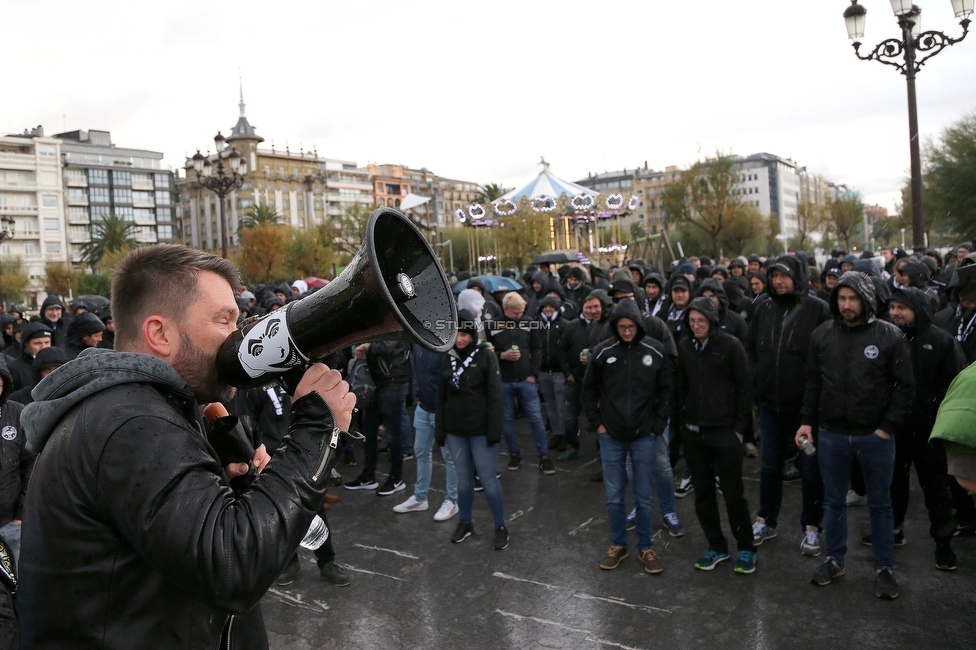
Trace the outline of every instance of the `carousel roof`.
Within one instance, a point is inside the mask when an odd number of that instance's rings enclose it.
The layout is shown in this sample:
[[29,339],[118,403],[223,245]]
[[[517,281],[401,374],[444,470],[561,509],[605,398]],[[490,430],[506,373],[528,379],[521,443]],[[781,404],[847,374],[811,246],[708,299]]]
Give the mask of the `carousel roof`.
[[518,201],[524,198],[531,199],[542,196],[560,197],[565,195],[571,197],[581,193],[595,196],[600,193],[591,189],[557,177],[550,172],[548,163],[543,161],[543,170],[531,181],[523,187],[506,193],[502,198]]

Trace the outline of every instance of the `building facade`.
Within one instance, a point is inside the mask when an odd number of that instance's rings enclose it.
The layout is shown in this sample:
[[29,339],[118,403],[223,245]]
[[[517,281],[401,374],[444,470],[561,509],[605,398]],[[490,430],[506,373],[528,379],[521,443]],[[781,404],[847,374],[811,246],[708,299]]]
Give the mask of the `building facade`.
[[[311,229],[322,223],[326,217],[337,217],[354,205],[369,209],[374,203],[374,193],[369,171],[357,166],[355,162],[321,157],[316,150],[306,151],[300,146],[298,152],[293,152],[287,144],[283,152],[272,144],[270,148],[258,146],[265,141],[250,124],[245,114],[245,104],[241,95],[239,118],[226,140],[228,145],[235,147],[248,163],[248,170],[241,188],[230,193],[225,204],[229,246],[234,249],[238,244],[237,237],[240,221],[252,207],[263,204],[275,210],[283,223],[299,229]],[[221,235],[217,195],[196,182],[196,173],[188,169],[178,181],[180,198],[179,216],[181,223],[184,243],[192,247],[215,251],[220,249]]]
[[68,261],[68,244],[66,233],[64,194],[60,179],[61,144],[58,139],[44,136],[43,127],[38,127],[21,135],[0,136],[0,218],[9,236],[0,243],[0,259],[20,258],[22,272],[30,278],[26,300],[27,306],[33,308],[44,298],[45,263],[64,263]]
[[795,235],[798,229],[797,218],[797,209],[800,199],[800,178],[797,165],[791,160],[767,153],[758,153],[744,158],[736,156],[732,157],[740,174],[740,181],[737,188],[743,200],[757,209],[761,215],[767,218],[775,214],[779,221],[781,233],[787,236]]
[[78,130],[55,135],[61,140],[62,162],[62,180],[66,196],[69,251],[71,262],[81,264],[81,246],[90,240],[93,230],[106,215],[114,214],[135,225],[134,236],[138,244],[166,243],[179,239],[174,213],[176,202],[175,176],[171,168],[163,162],[163,153],[153,151],[119,147],[112,143],[110,131],[92,130]]
[[641,223],[647,233],[656,234],[669,228],[661,204],[661,197],[664,187],[680,174],[676,166],[667,166],[664,171],[650,169],[645,161],[645,165],[631,170],[625,169],[620,171],[589,174],[587,178],[576,182],[581,185],[592,189],[600,195],[597,201],[599,206],[609,195],[620,194],[626,205],[632,195],[640,198],[640,206],[625,218],[625,225],[628,229],[633,222]]

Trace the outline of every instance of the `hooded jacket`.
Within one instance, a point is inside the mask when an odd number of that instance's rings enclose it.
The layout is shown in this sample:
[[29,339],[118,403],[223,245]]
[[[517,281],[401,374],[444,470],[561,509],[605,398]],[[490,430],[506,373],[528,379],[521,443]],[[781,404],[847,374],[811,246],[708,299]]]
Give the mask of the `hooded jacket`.
[[[650,435],[661,435],[667,425],[672,389],[672,376],[671,363],[661,343],[645,335],[642,316],[633,300],[622,300],[616,307],[609,320],[609,330],[613,332],[613,337],[598,345],[592,352],[583,381],[581,403],[590,424],[592,432],[602,425],[611,437],[625,443]],[[637,325],[637,333],[631,342],[625,343],[617,330],[617,321],[627,317]]]
[[[541,301],[537,320],[542,324],[539,333],[541,341],[541,372],[567,373],[568,365],[565,350],[559,346],[564,329],[570,321],[562,317],[560,310],[561,303],[557,297],[549,295]],[[541,309],[548,305],[556,309],[551,320],[547,318]]]
[[[497,357],[489,345],[476,339],[463,350],[453,347],[443,357],[440,370],[435,421],[435,439],[442,447],[446,442],[447,434],[469,437],[474,436],[485,436],[488,446],[499,444],[501,437],[502,414],[504,410],[502,380]],[[454,369],[452,357],[461,370],[457,386],[453,384]],[[473,355],[465,368],[463,363]]]
[[[878,428],[892,435],[904,425],[913,401],[915,383],[910,352],[906,341],[898,327],[876,318],[874,284],[868,275],[857,272],[847,272],[839,279],[832,292],[830,306],[833,319],[821,325],[812,333],[806,368],[806,382],[801,416],[802,424],[820,428],[846,435],[870,435]],[[839,290],[845,287],[852,289],[860,298],[865,321],[853,328],[844,324],[838,305]]]
[[788,273],[794,282],[794,289],[790,294],[779,295],[770,281],[767,285],[766,300],[755,303],[746,341],[746,349],[754,370],[754,384],[756,395],[761,405],[776,412],[795,412],[802,406],[805,384],[797,379],[804,377],[810,340],[815,329],[831,319],[829,307],[825,302],[809,295],[806,269],[794,256],[784,255],[771,264],[771,270]]
[[585,274],[582,268],[574,267],[569,271],[568,277],[572,277],[581,281],[575,288],[571,288],[567,280],[564,286],[566,297],[576,303],[578,308],[582,309],[582,304],[593,288],[585,283]]
[[604,290],[594,290],[590,295],[600,300],[602,307],[602,311],[600,319],[592,321],[587,321],[582,314],[575,320],[567,324],[560,339],[560,346],[565,353],[568,366],[566,373],[567,378],[572,377],[576,381],[582,381],[586,372],[586,365],[581,362],[579,358],[582,351],[587,348],[592,352],[598,344],[607,339],[607,321],[610,315],[612,302]]
[[68,360],[65,351],[61,348],[52,347],[42,348],[34,358],[32,365],[32,383],[10,394],[9,397],[10,401],[16,402],[26,406],[34,401],[31,392],[36,385],[42,380],[41,371],[45,368],[52,367],[58,367],[65,364]]
[[[70,319],[65,318],[64,305],[58,297],[53,295],[48,295],[43,302],[40,311],[40,315],[31,319],[32,321],[36,318],[40,323],[52,330],[53,334],[52,341],[52,345],[58,347],[63,347],[67,339],[67,328]],[[58,321],[52,322],[47,319],[44,315],[44,311],[48,308],[53,306],[62,307],[62,316]]]
[[39,322],[32,322],[27,324],[22,333],[19,357],[9,364],[9,369],[12,376],[12,389],[17,390],[32,385],[33,372],[32,368],[33,356],[27,343],[30,339],[39,336],[52,337],[52,347],[54,333],[49,327]]
[[98,332],[104,332],[106,328],[102,321],[95,314],[86,311],[79,314],[73,319],[67,330],[67,339],[64,348],[69,360],[76,358],[79,353],[89,347],[94,347],[88,345],[82,340],[84,336],[89,336]]
[[21,423],[22,404],[7,401],[12,392],[10,372],[0,357],[0,376],[3,380],[3,389],[0,393],[0,467],[0,526],[4,526],[13,520],[23,518],[24,501],[35,456],[26,450],[25,438]]
[[22,644],[36,649],[111,648],[215,648],[224,630],[233,639],[233,615],[247,613],[262,597],[292,557],[320,505],[329,481],[328,452],[334,420],[324,400],[314,392],[295,401],[290,434],[252,485],[237,496],[228,485],[219,459],[195,420],[195,400],[185,381],[167,363],[147,355],[95,349],[86,351],[45,378],[35,389],[36,401],[25,409],[23,417],[29,448],[39,452],[25,503],[18,595]]
[[699,297],[706,290],[712,292],[719,300],[720,304],[718,308],[719,320],[721,329],[727,333],[734,336],[742,342],[746,340],[748,332],[748,326],[744,318],[739,314],[729,309],[730,300],[722,282],[716,279],[710,278],[703,281],[699,290]]
[[410,344],[404,341],[382,341],[371,344],[366,353],[367,364],[372,378],[378,390],[392,384],[409,383],[411,379],[409,358],[411,350]]
[[905,426],[917,431],[929,431],[934,423],[940,406],[952,381],[967,364],[964,354],[952,336],[931,324],[932,303],[927,293],[914,287],[896,289],[889,300],[903,303],[911,307],[915,314],[915,322],[911,325],[899,326],[909,344],[915,381],[915,399]]
[[[748,361],[742,343],[736,338],[721,330],[718,309],[711,298],[695,298],[684,312],[685,329],[690,333],[678,342],[678,356],[672,426],[680,428],[690,425],[699,429],[744,432],[751,422],[752,394]],[[704,314],[711,323],[709,334],[703,348],[691,333],[687,318],[693,310]]]
[[537,323],[527,316],[528,306],[525,313],[518,321],[505,318],[503,320],[486,323],[487,339],[494,347],[497,355],[518,346],[521,355],[517,361],[498,360],[503,382],[523,382],[530,376],[538,377],[542,361],[542,341]]
[[644,277],[642,285],[642,289],[649,283],[655,283],[660,289],[658,298],[654,300],[648,299],[645,292],[641,292],[645,294],[638,302],[644,312],[652,316],[658,316],[659,314],[666,318],[667,312],[665,308],[667,304],[667,298],[665,289],[666,283],[661,273],[651,272]]

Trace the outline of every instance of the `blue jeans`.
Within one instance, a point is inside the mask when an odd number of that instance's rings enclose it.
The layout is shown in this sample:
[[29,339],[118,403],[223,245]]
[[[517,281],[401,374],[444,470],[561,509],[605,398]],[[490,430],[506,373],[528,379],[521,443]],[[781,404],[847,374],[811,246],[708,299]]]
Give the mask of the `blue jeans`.
[[529,421],[538,456],[541,459],[549,454],[537,383],[522,380],[521,382],[503,382],[504,406],[504,417],[502,431],[508,450],[510,454],[521,454],[517,440],[514,421],[514,399],[517,394],[526,417]]
[[[402,480],[403,448],[402,440],[409,437],[409,422],[405,412],[405,400],[410,388],[408,383],[395,383],[376,390],[372,401],[363,416],[363,433],[366,437],[365,446],[365,459],[362,477],[374,480],[378,457],[378,427],[384,423],[389,442],[390,476],[396,483]],[[408,426],[406,437],[402,429],[405,421]]]
[[666,427],[664,433],[656,439],[659,441],[655,443],[656,453],[655,483],[657,491],[658,503],[662,515],[675,512],[674,480],[669,451],[669,427]]
[[550,427],[554,436],[564,436],[563,416],[565,397],[565,376],[560,372],[541,372],[538,378],[538,390],[545,398]]
[[[419,501],[427,501],[427,494],[431,478],[432,468],[432,450],[435,437],[435,414],[427,411],[417,405],[414,416],[414,426],[416,430],[416,436],[413,449],[416,457],[417,469],[417,479],[414,491],[414,497]],[[446,481],[447,499],[456,502],[458,498],[458,478],[452,456],[445,445],[440,448],[446,465]]]
[[893,568],[894,520],[890,492],[895,460],[895,441],[891,438],[885,440],[876,434],[849,436],[821,429],[819,431],[819,463],[824,485],[824,521],[827,555],[834,558],[839,565],[844,565],[847,548],[847,513],[846,498],[849,487],[853,459],[857,458],[864,477],[870,514],[874,569]]
[[[801,424],[799,411],[777,412],[760,405],[759,410],[759,424],[761,444],[760,506],[757,514],[765,519],[766,524],[772,528],[776,528],[782,504],[784,464],[788,453],[796,453],[795,436]],[[801,527],[813,526],[820,528],[823,520],[823,500],[824,488],[816,453],[812,458],[801,452],[796,455],[796,465],[801,474],[802,508],[800,519]],[[815,430],[813,444],[819,446]]]
[[458,501],[460,522],[471,523],[474,492],[474,477],[476,472],[481,481],[495,527],[505,526],[504,501],[501,486],[497,476],[498,444],[488,446],[486,436],[458,436],[447,434],[447,443],[454,461],[458,476]]
[[638,551],[652,547],[653,525],[653,487],[657,439],[653,436],[646,436],[629,443],[620,442],[606,433],[598,433],[607,507],[610,523],[612,544],[626,548],[628,544],[628,534],[626,528],[625,488],[627,483],[627,458],[629,453],[633,474],[631,485],[634,503],[637,510],[636,521],[636,530],[638,538]]

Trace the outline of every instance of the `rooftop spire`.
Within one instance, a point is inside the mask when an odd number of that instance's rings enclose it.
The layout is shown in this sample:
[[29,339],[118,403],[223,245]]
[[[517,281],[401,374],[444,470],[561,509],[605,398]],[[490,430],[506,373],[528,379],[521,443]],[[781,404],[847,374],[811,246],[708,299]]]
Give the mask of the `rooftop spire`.
[[240,116],[243,117],[245,116],[245,104],[243,98],[242,80],[239,76],[240,98],[239,108],[240,110]]

